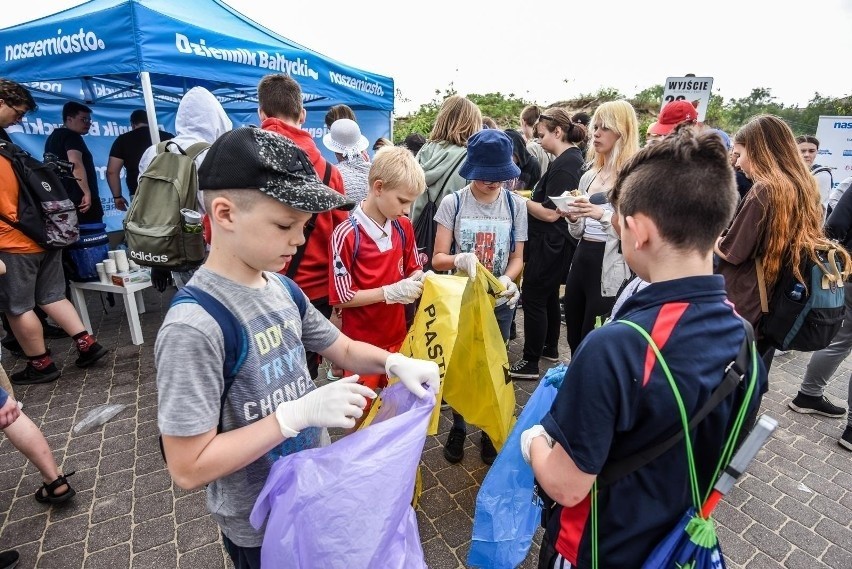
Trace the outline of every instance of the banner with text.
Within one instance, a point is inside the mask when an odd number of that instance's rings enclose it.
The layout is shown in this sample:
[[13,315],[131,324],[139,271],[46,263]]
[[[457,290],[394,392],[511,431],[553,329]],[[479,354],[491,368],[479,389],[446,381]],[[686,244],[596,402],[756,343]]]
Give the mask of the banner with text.
[[832,187],[836,188],[843,180],[852,176],[852,116],[820,116],[815,137],[820,141],[818,155],[814,163],[831,168],[832,182]]
[[665,82],[662,107],[671,101],[680,100],[686,100],[691,102],[698,112],[698,121],[702,123],[705,119],[711,96],[713,83],[713,77],[668,77]]

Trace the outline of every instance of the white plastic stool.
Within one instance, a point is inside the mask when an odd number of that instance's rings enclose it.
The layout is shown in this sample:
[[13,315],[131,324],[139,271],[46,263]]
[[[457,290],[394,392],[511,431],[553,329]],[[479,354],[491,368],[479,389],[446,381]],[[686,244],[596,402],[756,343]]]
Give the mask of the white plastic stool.
[[83,290],[92,290],[102,292],[109,292],[122,296],[130,329],[132,342],[135,346],[144,343],[139,317],[146,310],[141,290],[153,286],[151,281],[130,284],[126,287],[98,282],[71,282],[70,284],[72,299],[74,305],[86,330],[93,333]]

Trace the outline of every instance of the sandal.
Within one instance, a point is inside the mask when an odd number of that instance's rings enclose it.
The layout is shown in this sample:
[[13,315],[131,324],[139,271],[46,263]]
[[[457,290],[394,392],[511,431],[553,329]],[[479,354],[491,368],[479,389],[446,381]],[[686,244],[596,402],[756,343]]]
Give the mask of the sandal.
[[[75,471],[65,474],[60,474],[55,480],[48,484],[44,483],[35,493],[35,498],[38,502],[43,503],[57,504],[65,502],[74,496],[76,492],[69,484],[67,478],[75,474]],[[67,485],[67,490],[61,494],[56,494],[56,490],[63,485]]]

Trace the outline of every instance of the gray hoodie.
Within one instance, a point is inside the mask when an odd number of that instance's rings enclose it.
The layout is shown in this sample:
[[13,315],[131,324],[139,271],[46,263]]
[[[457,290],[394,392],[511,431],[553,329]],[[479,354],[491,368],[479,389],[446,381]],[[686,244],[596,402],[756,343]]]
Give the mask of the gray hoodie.
[[440,142],[428,141],[420,150],[417,155],[418,162],[424,170],[427,187],[426,191],[413,204],[410,215],[411,222],[415,224],[420,213],[428,201],[434,201],[436,206],[440,204],[443,197],[466,186],[468,181],[458,175],[458,171],[467,153],[466,147],[460,147],[448,142]]
[[[215,96],[203,87],[194,87],[185,93],[179,104],[176,116],[175,125],[176,136],[171,140],[184,149],[197,142],[207,142],[212,144],[219,136],[231,130],[233,126],[232,122]],[[139,169],[140,175],[147,169],[156,154],[156,146],[152,145],[145,152],[140,161]],[[196,159],[196,164],[200,166],[207,152],[203,151]]]

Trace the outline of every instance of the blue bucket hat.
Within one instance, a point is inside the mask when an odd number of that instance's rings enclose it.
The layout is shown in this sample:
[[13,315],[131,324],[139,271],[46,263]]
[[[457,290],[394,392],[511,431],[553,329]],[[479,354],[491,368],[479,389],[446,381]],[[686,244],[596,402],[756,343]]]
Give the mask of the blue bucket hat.
[[504,132],[494,129],[486,129],[478,132],[468,139],[467,157],[459,170],[459,175],[467,180],[473,180],[501,182],[517,178],[520,174],[520,169],[513,161],[513,142]]

